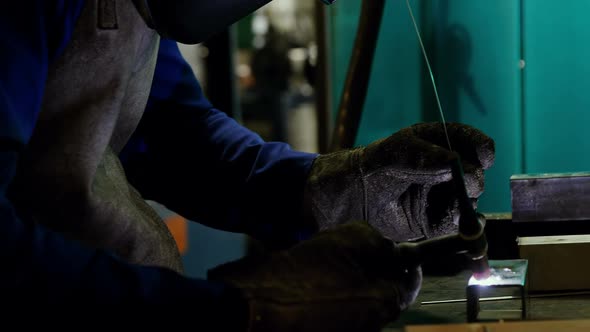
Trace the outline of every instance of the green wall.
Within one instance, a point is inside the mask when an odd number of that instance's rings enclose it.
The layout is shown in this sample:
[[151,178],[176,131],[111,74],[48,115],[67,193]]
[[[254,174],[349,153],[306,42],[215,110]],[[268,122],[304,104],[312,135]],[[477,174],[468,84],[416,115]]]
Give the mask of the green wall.
[[[384,16],[383,28],[380,34],[371,77],[370,86],[365,107],[365,113],[360,125],[358,143],[366,144],[378,138],[389,135],[394,131],[421,120],[421,100],[420,91],[421,81],[419,76],[421,61],[419,54],[418,43],[403,1],[387,1]],[[331,17],[332,31],[333,104],[336,108],[339,103],[358,23],[361,1],[355,1],[341,0],[332,5]]]
[[[481,201],[480,209],[485,212],[510,211],[509,177],[519,173],[586,171],[590,169],[590,141],[585,128],[590,119],[590,93],[584,92],[590,85],[590,4],[587,0],[556,1],[552,0],[413,0],[412,5],[420,20],[420,25],[434,69],[447,121],[458,121],[477,126],[495,139],[497,151],[496,164],[486,175],[486,191]],[[365,144],[415,122],[438,120],[431,86],[425,75],[423,61],[404,0],[388,1],[368,95],[357,144]],[[335,4],[332,13],[332,35],[334,106],[338,103],[358,20],[360,1],[340,1]],[[527,66],[521,69],[521,58]]]
[[513,174],[522,172],[523,159],[522,142],[522,115],[521,111],[522,95],[522,75],[519,65],[521,51],[520,2],[513,0],[438,0],[428,13],[433,32],[432,48],[435,55],[434,69],[439,79],[439,89],[444,111],[448,121],[458,121],[478,127],[493,138],[496,144],[496,163],[486,174],[486,189],[481,201],[480,210],[487,212],[510,211],[510,195],[509,178]]
[[590,1],[584,0],[550,1],[546,0],[524,0],[524,33],[525,56],[527,63],[525,71],[525,116],[526,168],[527,172],[559,172],[588,171],[590,167],[590,136],[587,129],[590,121]]

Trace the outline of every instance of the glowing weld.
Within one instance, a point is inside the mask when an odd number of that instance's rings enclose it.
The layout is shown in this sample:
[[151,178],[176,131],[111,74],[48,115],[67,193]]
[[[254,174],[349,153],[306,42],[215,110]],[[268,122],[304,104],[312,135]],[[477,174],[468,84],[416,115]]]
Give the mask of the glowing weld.
[[512,284],[519,282],[522,277],[522,272],[515,271],[514,269],[506,267],[499,267],[495,268],[489,268],[489,277],[478,279],[477,275],[473,275],[469,280],[468,285],[483,286],[483,287],[492,286]]

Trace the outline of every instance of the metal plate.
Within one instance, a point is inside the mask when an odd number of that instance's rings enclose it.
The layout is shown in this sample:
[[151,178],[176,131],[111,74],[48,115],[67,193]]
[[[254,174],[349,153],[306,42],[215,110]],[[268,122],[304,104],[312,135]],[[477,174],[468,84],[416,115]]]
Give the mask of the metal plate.
[[554,174],[533,174],[515,175],[510,178],[512,206],[512,217],[514,222],[564,221],[590,220],[590,184],[590,173],[556,173]]
[[489,286],[497,287],[508,286],[519,286],[524,287],[526,280],[526,276],[528,265],[528,260],[518,259],[520,260],[490,260],[489,262],[491,273],[490,277],[484,280],[476,280],[473,276],[469,279],[468,286],[480,286],[484,287]]

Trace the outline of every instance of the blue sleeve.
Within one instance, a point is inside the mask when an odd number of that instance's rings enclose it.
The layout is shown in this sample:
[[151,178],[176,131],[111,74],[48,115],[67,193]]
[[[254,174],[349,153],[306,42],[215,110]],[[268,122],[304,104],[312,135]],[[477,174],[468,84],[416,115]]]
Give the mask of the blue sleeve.
[[223,284],[185,278],[171,271],[158,268],[142,267],[126,264],[106,252],[90,249],[36,224],[27,217],[26,211],[15,209],[8,194],[11,182],[16,172],[20,151],[25,147],[31,136],[40,110],[49,64],[58,56],[69,40],[72,28],[83,6],[84,1],[38,1],[12,1],[4,3],[0,15],[0,119],[0,257],[3,265],[0,271],[0,291],[6,319],[8,308],[18,308],[21,303],[32,317],[37,309],[48,311],[52,305],[82,306],[102,303],[114,307],[121,305],[157,306],[189,303],[194,310],[192,318],[207,322],[217,319],[216,324],[226,322],[219,315],[235,315],[243,309],[234,290]]
[[308,236],[313,230],[303,224],[303,199],[304,185],[310,168],[317,155],[294,151],[285,143],[264,141],[257,135],[212,106],[205,96],[190,67],[183,58],[175,41],[162,40],[148,107],[140,124],[124,154],[123,161],[131,183],[136,186],[146,198],[155,200],[190,219],[218,229],[249,234],[271,245],[287,246]]

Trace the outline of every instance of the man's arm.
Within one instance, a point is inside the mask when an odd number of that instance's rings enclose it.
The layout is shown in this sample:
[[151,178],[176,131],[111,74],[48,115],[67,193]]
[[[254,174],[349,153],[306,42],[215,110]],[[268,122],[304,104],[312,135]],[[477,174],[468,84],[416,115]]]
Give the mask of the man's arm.
[[[11,318],[7,311],[15,312],[21,309],[30,317],[42,312],[84,308],[85,314],[99,316],[101,311],[91,307],[98,304],[112,312],[132,306],[149,309],[171,306],[189,305],[192,311],[191,320],[198,320],[200,324],[235,324],[245,310],[245,305],[236,294],[234,289],[222,283],[185,278],[171,271],[159,268],[141,267],[124,263],[107,252],[90,249],[38,225],[28,217],[26,209],[16,209],[10,200],[10,186],[16,171],[20,153],[31,137],[40,108],[49,64],[57,57],[67,42],[84,1],[55,1],[50,3],[40,1],[8,2],[0,12],[0,111],[0,258],[2,262],[0,277],[0,292],[6,318]],[[152,321],[160,317],[146,315],[139,323]],[[71,318],[66,313],[62,312],[68,322]]]
[[182,57],[175,42],[168,40],[162,40],[155,77],[147,110],[135,134],[123,155],[123,159],[130,182],[139,189],[145,198],[157,201],[188,218],[222,230],[247,233],[270,244],[281,246],[288,245],[308,236],[313,230],[303,225],[303,191],[308,172],[317,155],[294,151],[285,143],[265,142],[257,135],[213,107],[205,97],[190,67]]

